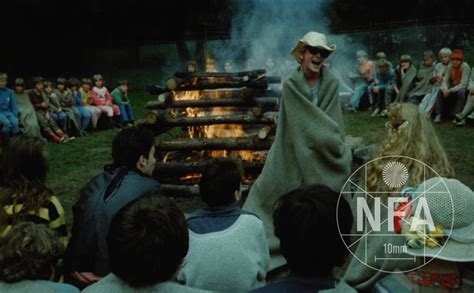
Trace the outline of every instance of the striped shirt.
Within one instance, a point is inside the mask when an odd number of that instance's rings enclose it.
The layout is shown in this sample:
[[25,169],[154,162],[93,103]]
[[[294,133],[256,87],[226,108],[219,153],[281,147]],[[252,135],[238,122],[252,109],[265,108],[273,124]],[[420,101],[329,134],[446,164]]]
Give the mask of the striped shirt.
[[54,231],[58,232],[62,243],[66,246],[68,241],[67,234],[67,229],[64,210],[58,199],[53,194],[39,209],[38,211],[23,211],[23,203],[17,202],[15,205],[13,196],[7,201],[4,207],[5,211],[9,217],[7,218],[7,222],[5,227],[0,228],[0,235],[3,236],[7,234],[12,227],[13,219],[12,215],[20,213],[19,220],[22,221],[28,221],[40,224],[44,224]]

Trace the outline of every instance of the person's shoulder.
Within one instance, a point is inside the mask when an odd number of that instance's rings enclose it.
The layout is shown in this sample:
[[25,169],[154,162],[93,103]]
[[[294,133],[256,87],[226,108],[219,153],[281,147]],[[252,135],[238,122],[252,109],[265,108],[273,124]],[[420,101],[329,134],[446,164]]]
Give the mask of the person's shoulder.
[[158,181],[151,177],[143,175],[133,171],[129,171],[126,176],[127,179],[138,182],[138,184],[143,184],[143,185],[148,187],[148,186],[152,187],[156,186],[160,186],[160,184]]

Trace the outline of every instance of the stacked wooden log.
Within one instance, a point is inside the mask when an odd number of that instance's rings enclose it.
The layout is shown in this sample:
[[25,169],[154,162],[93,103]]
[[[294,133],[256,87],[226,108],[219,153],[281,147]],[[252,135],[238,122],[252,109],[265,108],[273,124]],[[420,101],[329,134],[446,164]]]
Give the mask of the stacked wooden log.
[[[250,184],[260,173],[263,167],[265,155],[273,143],[276,127],[280,93],[277,88],[281,82],[279,77],[266,76],[265,70],[255,70],[232,73],[198,73],[176,72],[174,77],[168,79],[165,86],[153,85],[148,88],[151,94],[156,95],[156,99],[149,101],[145,107],[150,110],[147,116],[147,124],[158,133],[174,127],[210,127],[221,125],[241,125],[245,134],[238,137],[216,137],[182,138],[170,140],[158,140],[155,145],[157,153],[166,154],[166,162],[161,161],[157,163],[154,171],[155,177],[163,183],[163,194],[170,196],[193,196],[198,195],[197,183],[204,168],[211,155],[202,155],[217,151],[227,153],[231,152],[250,151],[260,154],[250,161],[242,160],[246,176],[246,184]],[[199,112],[200,116],[191,116],[187,114],[189,109]],[[187,98],[185,93],[193,92],[193,99]],[[225,109],[225,111],[213,111],[217,109]]]

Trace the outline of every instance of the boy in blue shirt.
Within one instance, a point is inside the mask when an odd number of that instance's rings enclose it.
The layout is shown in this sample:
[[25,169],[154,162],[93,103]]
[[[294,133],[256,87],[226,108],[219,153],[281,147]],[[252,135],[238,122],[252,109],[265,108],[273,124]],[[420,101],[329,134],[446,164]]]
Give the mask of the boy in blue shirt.
[[14,92],[6,87],[7,86],[8,76],[4,73],[0,73],[0,122],[2,125],[2,134],[3,144],[7,143],[11,134],[18,134],[20,131],[19,127],[18,114],[18,109]]

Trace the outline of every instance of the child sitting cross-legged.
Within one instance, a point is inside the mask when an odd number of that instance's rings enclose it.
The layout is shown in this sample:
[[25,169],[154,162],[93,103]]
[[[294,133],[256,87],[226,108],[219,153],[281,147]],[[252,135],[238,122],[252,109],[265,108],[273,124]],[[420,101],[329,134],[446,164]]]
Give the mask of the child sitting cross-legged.
[[212,160],[204,171],[199,184],[201,197],[208,206],[194,212],[187,220],[189,228],[189,250],[182,268],[177,277],[179,282],[191,287],[220,292],[236,292],[247,291],[263,285],[269,265],[269,252],[262,221],[256,216],[242,210],[238,204],[241,194],[241,186],[242,168],[239,162],[224,158],[220,158]]

